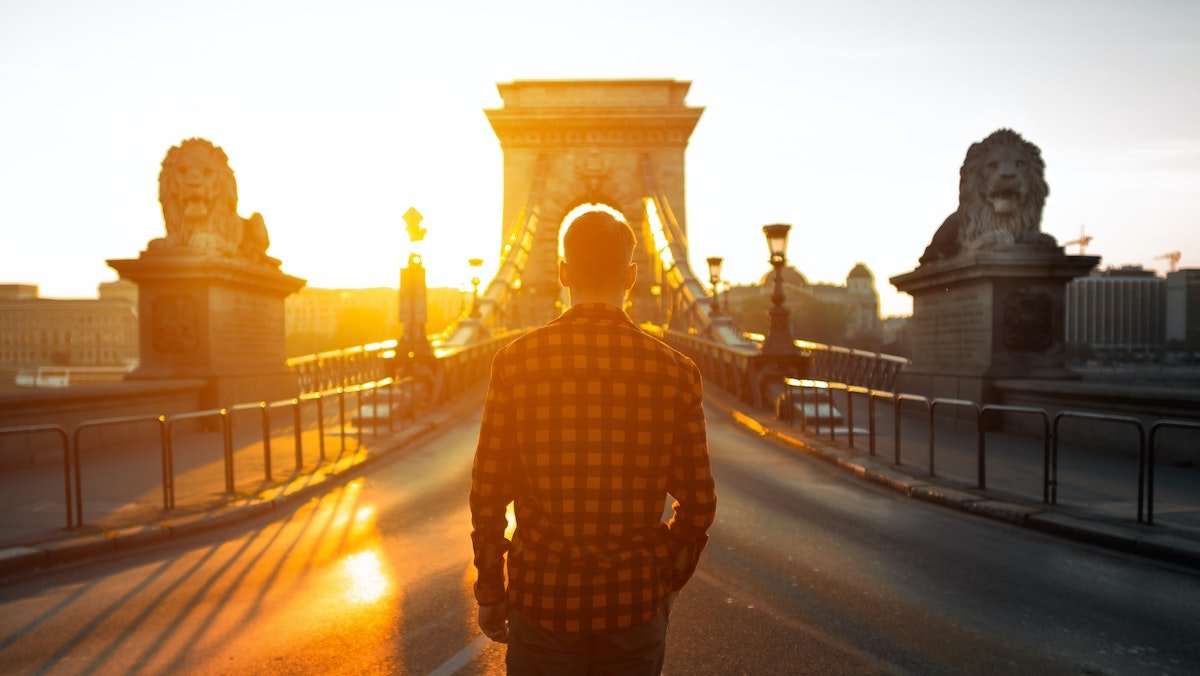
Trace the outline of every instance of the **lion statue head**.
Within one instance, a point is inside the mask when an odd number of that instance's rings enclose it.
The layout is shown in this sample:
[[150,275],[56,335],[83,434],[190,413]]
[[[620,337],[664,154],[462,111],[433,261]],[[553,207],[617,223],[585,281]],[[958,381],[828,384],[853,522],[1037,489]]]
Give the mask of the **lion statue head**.
[[1050,190],[1044,178],[1045,167],[1039,148],[1010,129],[1000,129],[970,147],[960,171],[959,209],[944,221],[920,260],[922,264],[968,252],[1017,244],[1054,245],[1054,239],[1040,230],[1042,210]]
[[159,196],[166,228],[166,237],[151,243],[153,249],[184,248],[224,256],[248,258],[256,261],[267,259],[265,252],[269,244],[262,216],[256,213],[246,220],[237,215],[237,185],[226,155],[221,148],[204,139],[191,138],[170,149],[163,161],[159,179]]

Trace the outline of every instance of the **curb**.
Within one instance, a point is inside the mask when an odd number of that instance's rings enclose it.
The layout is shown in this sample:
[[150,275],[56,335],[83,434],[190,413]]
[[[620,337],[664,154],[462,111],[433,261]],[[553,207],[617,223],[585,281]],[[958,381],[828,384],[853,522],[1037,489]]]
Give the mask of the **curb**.
[[723,392],[715,394],[709,391],[706,400],[729,415],[734,424],[757,436],[771,439],[791,449],[830,463],[863,479],[886,487],[908,497],[1044,533],[1114,550],[1192,567],[1200,567],[1200,542],[1168,533],[1145,533],[1137,529],[1086,519],[1055,511],[1052,506],[1011,502],[907,475],[869,457],[853,456],[829,443],[802,436],[792,430],[782,431],[771,426],[774,421],[750,415],[734,407]]
[[238,499],[205,511],[170,517],[154,522],[27,545],[0,547],[0,580],[65,564],[162,543],[217,529],[279,510],[296,506],[337,486],[406,447],[445,427],[444,421],[464,408],[463,404],[446,407],[444,415],[393,434],[390,439],[384,438],[380,449],[367,455],[355,453],[288,482],[265,489],[257,495]]

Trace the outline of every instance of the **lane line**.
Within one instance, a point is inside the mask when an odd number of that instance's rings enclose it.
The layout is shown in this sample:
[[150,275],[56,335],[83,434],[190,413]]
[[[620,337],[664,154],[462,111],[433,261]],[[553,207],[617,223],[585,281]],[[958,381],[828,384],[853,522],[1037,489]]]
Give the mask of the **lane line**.
[[465,647],[459,652],[429,674],[429,676],[450,676],[456,673],[460,669],[465,666],[484,650],[491,641],[487,636],[482,634]]

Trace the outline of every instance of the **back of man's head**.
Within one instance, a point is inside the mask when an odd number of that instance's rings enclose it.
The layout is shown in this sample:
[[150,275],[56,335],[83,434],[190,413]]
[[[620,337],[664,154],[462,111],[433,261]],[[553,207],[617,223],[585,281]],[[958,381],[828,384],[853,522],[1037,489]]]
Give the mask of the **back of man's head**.
[[568,227],[563,241],[564,259],[570,271],[571,285],[582,291],[594,292],[623,289],[628,275],[635,245],[635,236],[629,225],[602,211],[590,211],[576,218]]

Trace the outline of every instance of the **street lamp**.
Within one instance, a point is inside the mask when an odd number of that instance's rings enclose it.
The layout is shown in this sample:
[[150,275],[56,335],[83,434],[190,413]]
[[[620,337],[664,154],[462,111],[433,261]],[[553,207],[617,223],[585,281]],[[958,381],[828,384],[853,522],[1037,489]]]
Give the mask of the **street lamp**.
[[479,270],[483,263],[483,259],[479,258],[470,258],[469,264],[473,271],[471,281],[473,289],[472,303],[469,317],[476,320],[480,317],[478,305],[478,288],[480,283]]
[[786,256],[787,239],[791,226],[787,224],[773,224],[762,227],[770,250],[770,262],[775,272],[772,300],[773,305],[769,311],[770,321],[768,332],[763,344],[762,353],[763,357],[793,357],[798,353],[790,330],[790,313],[784,305],[785,298],[782,273],[787,261]]
[[720,276],[723,259],[722,257],[708,257],[706,260],[708,265],[710,276],[710,283],[712,287],[713,300],[712,301],[712,316],[716,317],[721,315],[721,311],[719,293]]

